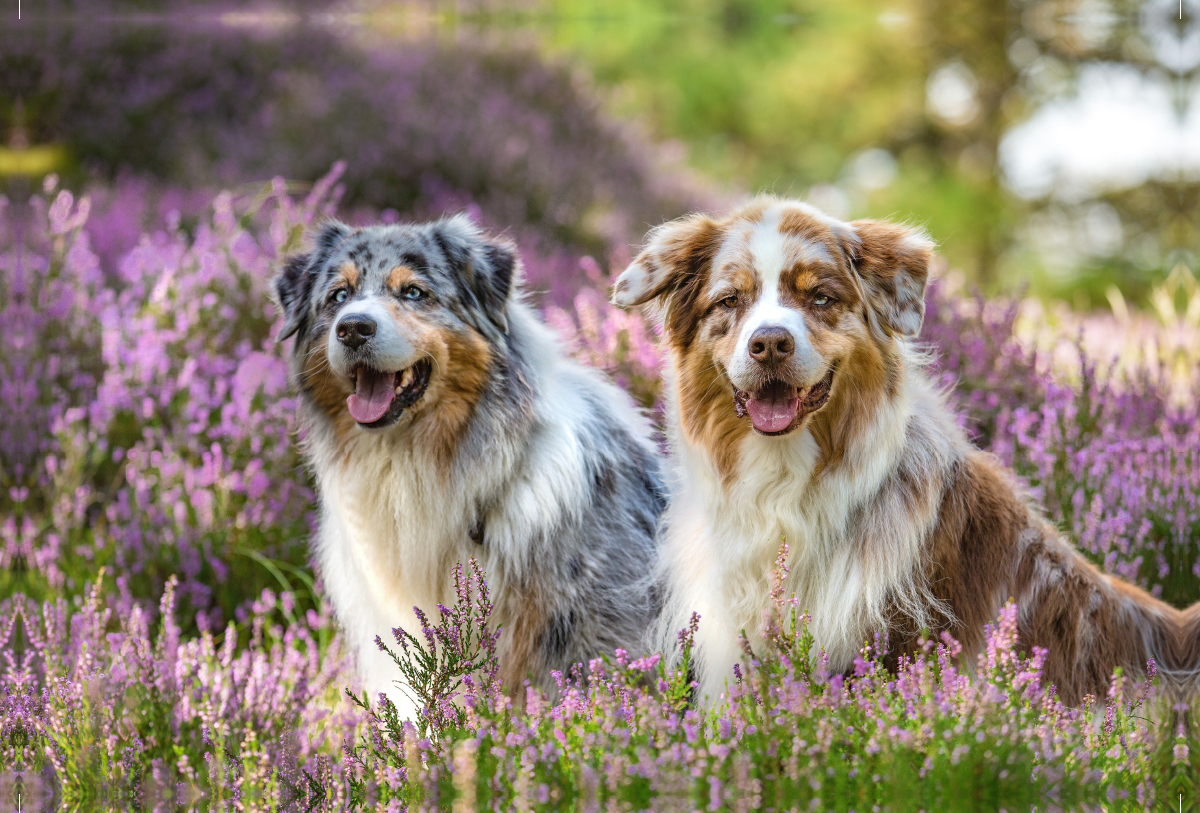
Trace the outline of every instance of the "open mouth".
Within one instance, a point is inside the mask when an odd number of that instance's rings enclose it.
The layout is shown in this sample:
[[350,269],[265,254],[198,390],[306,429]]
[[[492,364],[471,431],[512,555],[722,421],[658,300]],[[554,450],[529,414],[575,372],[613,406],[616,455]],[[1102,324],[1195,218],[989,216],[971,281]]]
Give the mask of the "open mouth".
[[773,380],[753,393],[745,392],[734,387],[735,409],[739,418],[749,415],[755,430],[763,435],[781,435],[790,432],[808,415],[820,409],[829,399],[834,372],[832,367],[824,378],[813,386],[803,389],[779,380]]
[[368,367],[358,367],[353,372],[355,392],[347,398],[348,410],[357,423],[367,428],[379,428],[389,426],[399,418],[405,409],[415,404],[423,395],[429,383],[431,364],[430,359],[422,359],[405,370],[390,372],[376,370]]

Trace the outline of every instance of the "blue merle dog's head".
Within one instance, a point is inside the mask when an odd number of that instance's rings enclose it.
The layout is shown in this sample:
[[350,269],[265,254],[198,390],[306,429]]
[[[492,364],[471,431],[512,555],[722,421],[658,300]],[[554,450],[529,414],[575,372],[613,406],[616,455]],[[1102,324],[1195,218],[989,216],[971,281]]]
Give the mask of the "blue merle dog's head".
[[344,430],[388,428],[407,414],[410,423],[427,415],[446,431],[457,431],[471,412],[485,384],[496,350],[503,345],[508,328],[507,312],[519,265],[512,245],[487,236],[461,215],[431,223],[353,228],[334,221],[321,228],[311,252],[289,258],[272,284],[286,320],[279,341],[294,335],[293,370],[303,396]]

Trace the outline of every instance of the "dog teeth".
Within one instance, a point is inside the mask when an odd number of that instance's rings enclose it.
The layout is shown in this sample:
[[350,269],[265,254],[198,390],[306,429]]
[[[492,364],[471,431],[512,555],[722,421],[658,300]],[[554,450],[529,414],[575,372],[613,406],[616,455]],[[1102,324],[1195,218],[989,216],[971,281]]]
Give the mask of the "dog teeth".
[[407,388],[411,383],[413,379],[413,371],[411,367],[401,373],[400,384],[397,390],[397,394],[403,389]]

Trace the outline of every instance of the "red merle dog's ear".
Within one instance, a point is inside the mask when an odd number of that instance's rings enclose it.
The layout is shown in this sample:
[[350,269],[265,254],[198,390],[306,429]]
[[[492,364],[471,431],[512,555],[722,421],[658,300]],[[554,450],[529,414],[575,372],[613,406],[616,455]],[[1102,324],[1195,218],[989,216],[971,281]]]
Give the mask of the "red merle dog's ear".
[[282,268],[272,281],[272,290],[275,301],[284,315],[285,323],[275,341],[281,342],[300,331],[307,318],[309,300],[316,280],[321,270],[343,239],[351,233],[351,228],[337,221],[331,221],[322,227],[315,240],[313,252],[294,255],[286,258]]
[[850,224],[855,234],[847,240],[846,252],[863,285],[865,297],[873,316],[872,327],[885,336],[916,336],[920,332],[925,312],[924,295],[932,261],[934,244],[922,231],[882,221],[858,220]]
[[612,290],[612,305],[629,308],[654,302],[663,307],[665,321],[670,321],[670,314],[678,303],[680,293],[696,288],[712,262],[720,241],[720,229],[714,220],[706,215],[691,215],[657,226],[646,237],[646,246],[620,275]]

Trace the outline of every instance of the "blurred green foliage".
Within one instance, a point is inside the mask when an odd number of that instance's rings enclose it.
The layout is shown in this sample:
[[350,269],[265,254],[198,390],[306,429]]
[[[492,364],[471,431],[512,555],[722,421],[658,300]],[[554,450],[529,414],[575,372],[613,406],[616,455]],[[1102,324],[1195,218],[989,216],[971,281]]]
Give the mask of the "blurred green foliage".
[[[1021,197],[1007,186],[1000,171],[1004,140],[1042,111],[1068,109],[1097,68],[1143,84],[1179,123],[1183,141],[1200,94],[1200,15],[1195,1],[1118,0],[510,0],[352,0],[329,14],[310,0],[279,0],[292,16],[287,24],[181,16],[182,0],[146,3],[163,11],[84,27],[88,1],[47,0],[64,14],[0,36],[0,179],[47,165],[74,181],[131,170],[171,183],[228,185],[275,175],[308,180],[340,157],[348,160],[347,203],[419,216],[474,202],[494,225],[535,234],[544,254],[602,253],[640,235],[656,218],[669,217],[706,199],[672,186],[679,169],[651,147],[655,141],[679,141],[701,179],[738,194],[757,191],[799,196],[844,217],[894,217],[926,226],[948,262],[989,293],[1022,288],[1084,308],[1107,304],[1115,285],[1131,303],[1144,303],[1153,285],[1180,265],[1196,273],[1200,251],[1200,172],[1182,155],[1175,176],[1167,158],[1146,178],[1120,178],[1078,194],[1056,185]],[[614,118],[636,121],[644,131],[624,140],[593,102],[598,95]],[[1064,138],[1120,140],[1092,123]],[[1153,153],[1158,147],[1129,134],[1129,152]],[[566,80],[572,67],[590,79],[578,85]],[[1110,123],[1131,112],[1109,107]],[[571,274],[556,266],[546,278]]]
[[[948,261],[989,291],[1030,285],[1039,296],[1065,296],[1084,308],[1105,302],[1105,289],[1113,283],[1137,301],[1179,261],[1194,265],[1199,239],[1195,224],[1199,183],[1183,178],[1104,193],[1097,198],[1120,217],[1117,248],[1104,257],[1085,254],[1071,267],[1056,267],[1032,246],[1027,224],[1047,211],[1067,231],[1098,201],[1021,200],[1002,184],[996,158],[1003,135],[1044,103],[1070,98],[1081,66],[1111,62],[1156,75],[1163,73],[1147,40],[1148,4],[1119,2],[1088,5],[1068,0],[847,0],[831,5],[802,0],[548,0],[533,7],[548,51],[583,60],[619,115],[638,118],[660,137],[677,138],[688,147],[693,166],[738,188],[803,196],[852,216],[894,217],[926,225]],[[935,76],[947,70],[975,92],[963,115],[946,119],[929,100]],[[1177,27],[1180,36],[1197,21],[1184,18]]]

